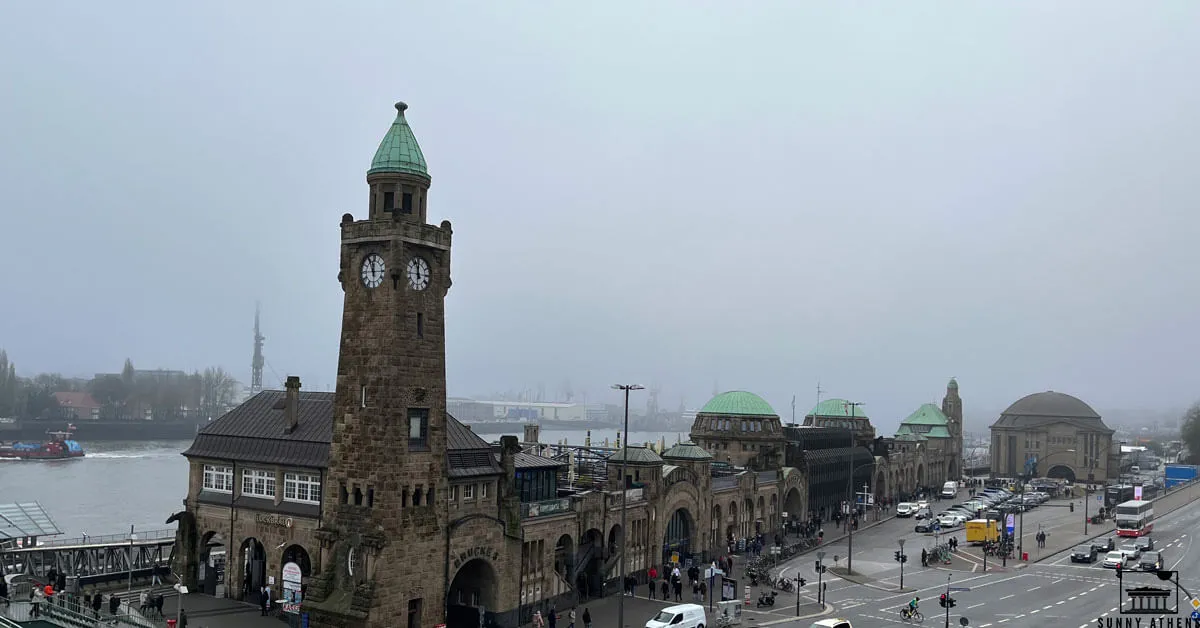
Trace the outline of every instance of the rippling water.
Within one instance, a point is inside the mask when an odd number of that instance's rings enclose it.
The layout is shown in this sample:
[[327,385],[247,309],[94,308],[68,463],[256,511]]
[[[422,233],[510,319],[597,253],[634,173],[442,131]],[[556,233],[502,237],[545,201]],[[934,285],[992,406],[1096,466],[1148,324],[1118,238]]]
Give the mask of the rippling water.
[[[136,530],[153,530],[169,528],[164,522],[172,514],[180,510],[187,491],[188,463],[181,453],[190,445],[190,441],[83,442],[87,455],[79,459],[54,461],[28,461],[0,460],[0,503],[39,501],[66,536],[126,534],[132,524]],[[540,435],[543,442],[551,443],[566,439],[571,445],[582,445],[586,435],[585,431],[546,430]],[[687,440],[687,433],[630,432],[630,443],[634,444],[666,438],[668,446],[680,439]],[[618,430],[592,430],[592,445],[601,446],[606,438],[615,446]],[[498,440],[501,434],[480,433],[488,441]]]
[[88,455],[80,459],[53,461],[30,461],[0,460],[0,503],[37,501],[43,506],[67,537],[128,533],[130,524],[144,530],[169,528],[164,522],[172,514],[181,509],[187,490],[188,465],[181,453],[190,445],[190,441],[144,441],[140,442],[104,442],[82,443]]

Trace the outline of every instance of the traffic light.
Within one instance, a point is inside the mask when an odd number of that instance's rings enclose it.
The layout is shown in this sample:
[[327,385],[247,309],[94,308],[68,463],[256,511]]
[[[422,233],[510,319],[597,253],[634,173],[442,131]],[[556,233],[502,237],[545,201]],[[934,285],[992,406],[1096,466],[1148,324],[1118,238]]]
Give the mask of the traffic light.
[[1122,579],[1122,575],[1123,567],[1121,564],[1118,564],[1115,569],[1115,573],[1118,579]]
[[939,606],[946,608],[947,606],[947,595],[945,594],[941,594],[939,598]]
[[804,587],[806,584],[806,580],[802,577],[798,579],[798,582],[800,587]]
[[902,554],[900,558],[900,562],[902,563],[906,563],[907,561],[907,556],[906,554]]
[[956,606],[956,600],[951,597],[946,599],[949,607],[952,608]]
[[901,552],[897,550],[897,551],[894,552],[894,560],[898,562],[902,561],[901,560]]
[[1074,512],[1074,504],[1075,503],[1071,502],[1069,504],[1069,510],[1070,512]]

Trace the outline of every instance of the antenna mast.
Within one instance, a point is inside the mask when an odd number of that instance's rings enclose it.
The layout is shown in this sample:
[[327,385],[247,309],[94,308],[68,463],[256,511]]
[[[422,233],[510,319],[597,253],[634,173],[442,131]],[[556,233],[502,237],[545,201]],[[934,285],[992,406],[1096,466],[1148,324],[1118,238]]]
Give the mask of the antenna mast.
[[261,333],[260,328],[260,304],[256,301],[256,306],[254,326],[254,345],[252,361],[251,393],[256,394],[262,391],[262,382],[263,368],[265,364],[265,358],[262,351],[265,338]]

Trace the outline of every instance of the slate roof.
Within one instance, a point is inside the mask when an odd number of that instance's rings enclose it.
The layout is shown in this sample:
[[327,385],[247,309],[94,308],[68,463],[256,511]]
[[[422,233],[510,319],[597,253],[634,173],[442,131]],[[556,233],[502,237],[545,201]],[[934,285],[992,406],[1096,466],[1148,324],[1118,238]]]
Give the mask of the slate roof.
[[[332,440],[334,392],[300,392],[297,427],[292,433],[285,433],[285,391],[267,390],[259,393],[201,429],[183,456],[319,469],[327,468]],[[452,416],[447,414],[447,451],[448,475],[453,478],[501,474],[501,469],[492,456],[492,446]]]
[[664,461],[660,456],[653,451],[643,446],[630,446],[620,449],[606,459],[610,462],[620,462],[624,460],[623,452],[628,451],[628,458],[627,462],[631,464],[660,464]]
[[710,460],[714,457],[711,454],[699,446],[689,440],[689,442],[679,443],[666,450],[662,455],[662,459]]
[[234,460],[244,462],[313,468],[327,468],[331,444],[334,392],[298,392],[297,429],[290,433],[285,432],[286,422],[284,409],[285,391],[267,390],[257,394],[201,429],[184,456]]

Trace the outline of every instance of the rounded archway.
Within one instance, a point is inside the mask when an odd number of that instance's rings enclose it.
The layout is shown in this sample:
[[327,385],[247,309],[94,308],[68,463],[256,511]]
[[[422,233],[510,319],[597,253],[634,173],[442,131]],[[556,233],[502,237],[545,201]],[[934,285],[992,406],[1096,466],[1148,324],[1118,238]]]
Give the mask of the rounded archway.
[[450,585],[446,602],[446,626],[484,626],[498,609],[497,602],[498,581],[494,567],[485,558],[474,558],[459,566]]
[[623,530],[619,524],[614,524],[609,531],[605,556],[606,557],[615,555],[621,549],[623,542]]
[[[555,596],[569,592],[567,584],[574,581],[575,555],[575,544],[573,538],[568,534],[563,534],[557,539],[554,550],[554,570],[561,577],[552,579],[552,589],[550,593]],[[533,600],[531,591],[522,588],[523,604],[531,603]]]
[[786,492],[784,499],[784,503],[783,507],[788,516],[789,520],[797,520],[803,516],[804,506],[801,494],[799,488],[793,487]]
[[760,495],[757,500],[756,514],[756,518],[754,522],[754,528],[755,534],[761,534],[765,531],[767,524],[766,520],[767,516],[765,507],[766,503],[764,497]]
[[875,482],[873,493],[878,504],[886,494],[886,473],[881,469],[876,473]]
[[311,573],[311,561],[307,550],[300,545],[294,544],[285,548],[281,556],[279,581],[282,594],[288,604],[301,604]]
[[198,587],[201,593],[212,595],[223,595],[224,589],[228,584],[226,580],[226,545],[224,536],[214,531],[209,531],[201,536],[199,545],[198,568]]
[[260,604],[261,590],[266,583],[266,569],[265,550],[263,544],[253,536],[245,539],[240,546],[239,555],[239,565],[242,576],[241,589],[242,599],[251,600],[256,604]]
[[956,462],[952,457],[946,464],[947,473],[946,477],[947,481],[959,481],[959,473]]
[[681,565],[685,563],[691,554],[691,539],[695,530],[693,518],[687,509],[679,508],[673,512],[665,527],[662,549],[663,563],[677,562]]
[[1074,484],[1076,480],[1076,476],[1074,471],[1070,466],[1058,464],[1050,467],[1046,475],[1047,478],[1062,479]]
[[577,555],[575,582],[576,588],[582,598],[586,598],[600,595],[602,591],[603,579],[603,561],[605,546],[605,536],[600,530],[593,528],[586,531],[579,544]]

